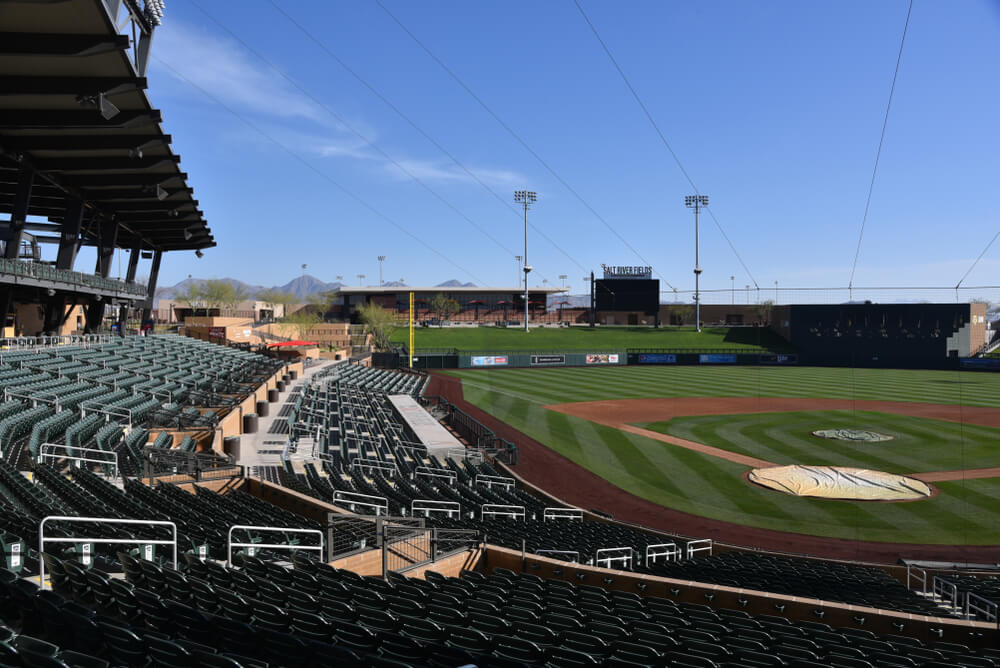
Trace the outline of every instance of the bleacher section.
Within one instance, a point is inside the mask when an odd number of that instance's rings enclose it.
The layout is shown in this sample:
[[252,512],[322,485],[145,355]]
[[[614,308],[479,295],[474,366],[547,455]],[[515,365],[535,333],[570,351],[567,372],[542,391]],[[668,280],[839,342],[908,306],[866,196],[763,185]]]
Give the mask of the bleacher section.
[[[386,580],[366,578],[294,555],[294,569],[254,557],[243,557],[242,568],[229,568],[188,555],[181,570],[120,554],[125,581],[72,561],[49,557],[54,592],[43,592],[8,571],[0,571],[0,610],[7,629],[0,638],[0,648],[8,665],[40,665],[273,666],[302,665],[333,666],[554,666],[812,666],[997,666],[1000,651],[947,642],[929,644],[907,635],[878,635],[862,629],[834,628],[820,622],[795,622],[779,616],[723,609],[554,580],[498,569],[489,575],[466,571],[457,578],[428,573],[425,580],[395,576]],[[59,663],[44,662],[36,656],[58,657]]]
[[[66,446],[53,451],[64,456],[80,456],[84,449],[118,453],[121,465],[131,473],[140,469],[141,449],[147,442],[133,435],[152,427],[186,430],[214,427],[225,408],[235,405],[278,369],[282,363],[258,355],[179,336],[152,336],[114,339],[92,345],[61,345],[0,352],[0,459],[23,471],[40,456],[43,444]],[[183,443],[193,451],[195,443],[189,439]],[[158,447],[169,446],[161,436]]]

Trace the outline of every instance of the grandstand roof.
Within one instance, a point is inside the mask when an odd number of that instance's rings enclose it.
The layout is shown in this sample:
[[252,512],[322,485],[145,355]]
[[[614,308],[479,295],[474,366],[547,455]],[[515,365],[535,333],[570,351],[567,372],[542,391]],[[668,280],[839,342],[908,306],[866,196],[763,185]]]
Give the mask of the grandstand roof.
[[[28,222],[27,229],[60,233],[69,198],[83,200],[88,220],[102,218],[118,222],[117,247],[147,250],[196,250],[216,245],[179,164],[181,158],[170,149],[171,137],[162,131],[160,110],[154,109],[145,92],[147,82],[144,76],[156,16],[141,10],[136,0],[115,3],[123,17],[111,15],[102,0],[66,0],[59,2],[0,2],[0,213],[13,213],[21,169],[28,166],[36,172],[26,214],[47,219],[48,223]],[[84,223],[83,244],[98,244],[98,225]]]

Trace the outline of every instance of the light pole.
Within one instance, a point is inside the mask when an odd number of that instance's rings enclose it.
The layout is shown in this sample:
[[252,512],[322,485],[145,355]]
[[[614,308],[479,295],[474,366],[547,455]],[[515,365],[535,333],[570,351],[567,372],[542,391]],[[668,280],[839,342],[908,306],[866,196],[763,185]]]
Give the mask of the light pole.
[[537,193],[533,191],[518,190],[514,192],[514,198],[516,203],[522,204],[524,215],[524,263],[523,267],[524,279],[524,311],[525,315],[524,328],[525,332],[529,332],[529,300],[528,275],[532,268],[528,263],[527,246],[527,213],[530,205],[537,201]]
[[774,280],[775,288],[775,304],[779,303],[778,302],[778,280]]
[[566,287],[565,282],[568,276],[566,275],[559,275],[560,280],[561,278],[562,284],[562,288],[565,288]]
[[383,281],[382,277],[383,275],[382,271],[384,260],[385,262],[386,256],[384,255],[378,255],[377,258],[379,262],[379,287],[383,287]]
[[745,285],[746,295],[746,302],[749,306],[750,300],[750,287],[747,283],[747,285]]
[[685,197],[685,205],[694,209],[695,219],[695,264],[694,271],[696,283],[695,295],[696,319],[696,331],[701,332],[700,309],[700,275],[702,272],[699,262],[699,231],[698,224],[700,207],[708,206],[708,195],[694,195]]
[[365,275],[363,274],[358,274],[357,276],[359,280],[359,286],[363,287],[363,281],[365,277]]
[[521,255],[514,255],[517,262],[518,267],[517,268],[517,279],[519,288],[521,284],[521,263],[522,259],[523,259]]
[[305,273],[307,266],[307,264],[303,263],[301,266],[302,272],[302,276],[304,280]]
[[337,275],[335,278],[338,283],[342,283],[344,277],[341,275]]
[[734,281],[735,277],[731,274],[731,288],[732,300],[732,304],[735,305],[735,285]]

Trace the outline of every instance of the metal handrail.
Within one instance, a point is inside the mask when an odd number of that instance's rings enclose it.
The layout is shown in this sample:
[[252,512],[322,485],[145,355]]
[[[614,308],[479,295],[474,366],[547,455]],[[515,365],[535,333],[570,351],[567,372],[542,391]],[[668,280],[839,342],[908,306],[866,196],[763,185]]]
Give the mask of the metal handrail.
[[502,516],[514,519],[520,518],[525,519],[526,515],[525,506],[521,505],[485,504],[481,506],[480,518],[485,520],[487,515],[494,516]]
[[413,475],[415,479],[416,477],[439,478],[444,478],[450,482],[454,482],[457,478],[457,473],[450,469],[434,468],[436,467],[418,466],[415,470]]
[[918,568],[908,564],[906,573],[907,575],[907,581],[906,583],[907,589],[911,589],[911,579],[912,579],[920,583],[922,588],[921,590],[923,594],[927,594],[927,585],[928,581],[927,576],[927,572],[923,569]]
[[[232,547],[246,547],[255,548],[303,550],[319,551],[321,559],[323,555],[324,545],[323,532],[319,530],[285,527],[246,525],[234,525],[229,528],[227,535],[227,565],[232,567]],[[319,546],[305,546],[288,543],[271,544],[253,543],[233,543],[232,536],[234,530],[240,530],[267,531],[287,533],[314,534],[319,535]]]
[[702,539],[688,542],[686,548],[686,558],[691,559],[695,554],[707,551],[710,556],[712,552],[713,542],[711,539]]
[[583,520],[583,511],[575,508],[549,507],[545,507],[543,513],[543,521],[564,519],[571,520]]
[[679,561],[682,557],[682,552],[674,542],[646,545],[644,565],[655,563],[658,558],[662,557],[669,561]]
[[[388,501],[386,497],[382,497],[340,490],[334,490],[333,503],[346,502],[354,506],[370,507],[376,509],[376,517],[380,514],[388,515]],[[378,501],[380,503],[372,503],[372,500]]]
[[[965,600],[964,613],[966,618],[970,618],[973,613],[984,618],[987,621],[994,621],[1000,623],[1000,617],[997,616],[1000,611],[1000,605],[990,600],[971,592],[966,592]],[[976,598],[976,602],[972,601]]]
[[516,482],[514,478],[502,476],[495,476],[483,474],[477,474],[474,480],[476,485],[483,485],[491,489],[495,486],[507,490],[512,489],[516,486]]
[[[622,562],[625,569],[630,569],[633,558],[633,551],[631,547],[615,547],[611,548],[602,548],[597,550],[595,554],[595,564],[599,567],[611,568],[612,562]],[[606,567],[601,565],[607,563]]]
[[425,517],[429,517],[431,513],[444,513],[450,518],[454,516],[461,517],[461,507],[458,502],[441,500],[423,499],[414,499],[411,503],[411,515],[415,517],[418,512],[423,512]]
[[[77,467],[82,462],[87,462],[113,466],[113,471],[112,478],[117,478],[120,471],[119,460],[118,456],[116,452],[92,448],[72,447],[63,444],[43,443],[39,449],[38,463],[43,463],[47,458],[55,460],[62,458],[77,462]],[[84,456],[76,456],[68,454],[70,450],[82,453],[100,453],[101,455],[110,456],[110,459],[104,459],[92,458]],[[54,451],[58,449],[62,450],[66,453],[61,455]],[[48,448],[49,452],[45,452]]]
[[[45,543],[74,543],[85,542],[99,544],[173,545],[173,568],[177,569],[177,528],[175,522],[162,520],[129,519],[90,517],[58,516],[47,516],[40,521],[39,528],[39,554],[44,552]],[[45,537],[44,532],[46,523],[50,521],[81,523],[94,523],[154,526],[169,526],[172,530],[173,538],[169,540],[160,539],[112,538],[92,538],[84,536],[70,537]],[[45,568],[44,559],[39,558],[39,588],[45,589]]]

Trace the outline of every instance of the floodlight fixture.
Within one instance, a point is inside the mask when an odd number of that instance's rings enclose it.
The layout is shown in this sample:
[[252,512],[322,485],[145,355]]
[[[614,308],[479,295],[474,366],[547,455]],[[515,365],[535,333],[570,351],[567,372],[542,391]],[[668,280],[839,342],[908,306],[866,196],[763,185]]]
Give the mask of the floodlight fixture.
[[163,201],[169,196],[169,192],[164,188],[160,185],[158,183],[155,187],[155,191],[156,197],[159,201]]
[[203,252],[199,249],[196,249],[195,254],[198,259],[200,259],[204,256]]
[[186,227],[188,228],[184,228],[183,233],[185,242],[186,241],[191,240],[193,236],[193,232],[191,227]]
[[530,265],[527,264],[528,260],[527,247],[527,213],[530,205],[537,201],[537,195],[536,191],[520,190],[514,191],[514,201],[522,205],[524,214],[524,252],[523,256],[524,264],[523,269],[525,277],[524,286],[524,328],[525,332],[529,332],[529,293],[527,276],[531,269]]
[[702,272],[699,261],[699,212],[701,207],[708,206],[709,197],[706,195],[697,194],[685,196],[685,205],[690,208],[694,208],[695,220],[695,265],[694,269],[695,279],[695,305],[696,331],[701,332],[700,307],[700,275]]

